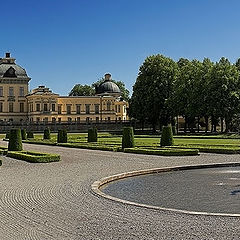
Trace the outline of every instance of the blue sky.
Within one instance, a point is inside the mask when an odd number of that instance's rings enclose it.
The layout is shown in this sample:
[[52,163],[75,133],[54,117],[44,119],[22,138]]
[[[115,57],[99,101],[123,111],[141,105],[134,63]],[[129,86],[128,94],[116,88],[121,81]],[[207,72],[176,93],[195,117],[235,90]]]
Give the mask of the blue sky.
[[30,85],[31,89],[39,85],[45,85],[49,87],[55,92],[65,96],[76,83],[90,84],[102,77],[106,72],[110,72],[115,80],[123,80],[130,91],[137,77],[139,67],[147,56],[160,53],[177,60],[181,57],[200,60],[207,57],[216,62],[222,56],[228,57],[231,62],[235,62],[240,56],[240,1],[235,0],[135,0],[16,0],[1,1],[1,8],[0,19],[1,23],[0,46],[0,56],[4,56],[5,52],[10,51],[13,57],[17,58],[17,63],[24,67],[32,79]]

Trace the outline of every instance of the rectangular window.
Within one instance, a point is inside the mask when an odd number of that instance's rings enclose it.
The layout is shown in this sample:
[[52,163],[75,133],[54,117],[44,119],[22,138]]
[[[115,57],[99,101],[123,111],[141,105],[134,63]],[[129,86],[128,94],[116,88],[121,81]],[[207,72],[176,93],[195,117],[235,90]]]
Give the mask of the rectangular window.
[[19,96],[24,96],[24,87],[20,87],[19,90]]
[[58,105],[58,114],[61,114],[62,112],[62,105]]
[[99,114],[99,104],[95,104],[95,114]]
[[56,118],[54,116],[52,119],[52,123],[56,123]]
[[120,105],[118,105],[118,111],[120,114]]
[[0,90],[0,97],[4,96],[3,95],[3,87],[1,85]]
[[9,104],[9,112],[13,112],[13,103],[11,101]]
[[45,117],[44,120],[45,123],[48,123],[48,117]]
[[90,114],[90,104],[86,104],[85,107],[86,105],[86,114]]
[[48,111],[48,104],[45,103],[44,106],[44,111]]
[[14,88],[13,87],[9,87],[9,96],[14,96]]
[[71,114],[71,105],[67,105],[67,114]]
[[109,123],[111,120],[111,118],[109,116],[108,119]]
[[68,117],[68,123],[71,123],[72,122],[72,118]]
[[4,103],[0,102],[0,112],[3,112],[3,104]]
[[77,123],[80,123],[80,117],[77,117]]
[[20,112],[24,112],[24,103],[20,103]]
[[58,118],[58,123],[61,123],[61,118]]
[[76,107],[76,113],[79,114],[81,113],[81,107],[82,106],[78,105]]
[[55,104],[52,104],[52,111],[55,111]]
[[40,118],[38,116],[36,119],[37,123],[40,122]]
[[87,124],[88,122],[89,124],[90,119],[88,116],[86,119]]
[[96,117],[96,123],[100,122],[99,121],[99,117]]
[[40,104],[38,102],[36,105],[36,111],[40,111]]

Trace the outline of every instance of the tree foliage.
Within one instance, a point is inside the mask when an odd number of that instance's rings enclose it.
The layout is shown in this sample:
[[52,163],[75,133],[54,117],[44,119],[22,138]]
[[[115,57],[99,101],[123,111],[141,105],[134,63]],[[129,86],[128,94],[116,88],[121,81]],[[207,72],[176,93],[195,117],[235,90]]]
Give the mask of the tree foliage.
[[131,116],[142,121],[146,120],[152,123],[154,129],[158,122],[164,125],[170,123],[173,112],[171,101],[172,96],[173,92],[173,87],[178,75],[178,66],[173,60],[162,55],[154,55],[145,59],[144,63],[140,68],[138,76],[135,84],[133,87],[133,94],[130,102],[131,108],[130,112]]
[[95,95],[95,91],[94,88],[90,87],[92,86],[86,85],[76,84],[72,89],[69,94],[69,96],[91,96]]
[[223,120],[225,121],[226,127],[226,131],[230,130],[234,120],[236,129],[236,117],[240,111],[240,58],[235,64],[231,64],[227,58],[221,58],[218,63],[213,63],[210,59],[206,58],[202,61],[180,58],[176,63],[171,59],[161,55],[149,56],[140,67],[138,76],[133,88],[133,94],[130,103],[130,116],[143,122],[149,122],[154,125],[158,122],[164,126],[173,121],[171,119],[177,116],[184,116],[187,129],[187,126],[191,131],[199,125],[201,119],[205,120],[206,131],[208,131],[208,124],[211,119],[212,131],[216,131],[216,127],[221,121],[221,128],[223,131]]

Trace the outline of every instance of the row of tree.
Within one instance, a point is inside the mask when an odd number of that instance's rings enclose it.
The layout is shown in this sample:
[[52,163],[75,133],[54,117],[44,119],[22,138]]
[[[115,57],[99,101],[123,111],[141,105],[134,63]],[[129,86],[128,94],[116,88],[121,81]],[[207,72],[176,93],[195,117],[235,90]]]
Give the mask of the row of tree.
[[185,120],[185,131],[187,127],[191,130],[196,126],[196,120],[200,124],[200,120],[204,119],[204,125],[207,132],[208,130],[209,122],[211,119],[212,131],[216,131],[216,126],[220,123],[222,132],[224,120],[226,126],[225,131],[231,130],[235,127],[240,111],[240,58],[235,64],[231,64],[229,60],[223,57],[218,62],[214,63],[206,57],[202,62],[197,60],[190,60],[182,58],[177,62],[169,58],[162,55],[155,55],[147,57],[141,67],[135,84],[134,84],[132,97],[130,101],[130,116],[139,120],[143,123],[150,122],[155,130],[156,124],[165,125],[170,123],[174,124],[174,120],[176,116],[183,116]]

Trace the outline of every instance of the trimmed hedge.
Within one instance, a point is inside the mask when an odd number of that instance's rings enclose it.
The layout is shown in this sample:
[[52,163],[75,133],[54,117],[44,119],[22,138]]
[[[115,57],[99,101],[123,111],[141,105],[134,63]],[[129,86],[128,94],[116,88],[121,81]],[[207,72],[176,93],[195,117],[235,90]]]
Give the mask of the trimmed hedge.
[[115,151],[113,152],[121,151],[121,148],[119,147],[114,146],[110,146],[95,144],[91,144],[85,143],[87,144],[71,143],[60,143],[56,145],[58,146],[74,148],[87,149],[95,150],[110,151]]
[[161,148],[163,146],[172,146],[174,142],[173,137],[172,126],[170,125],[166,126],[163,126],[161,138],[160,144]]
[[34,138],[34,133],[32,131],[28,131],[27,134],[27,138]]
[[60,155],[56,154],[41,153],[37,152],[21,151],[18,152],[14,151],[8,151],[7,156],[10,157],[17,159],[22,160],[29,162],[36,163],[44,163],[60,161]]
[[199,151],[196,149],[167,149],[169,148],[163,149],[153,149],[135,148],[126,148],[125,147],[124,152],[129,153],[143,154],[152,155],[170,156],[186,156],[199,155]]
[[51,135],[50,130],[51,129],[48,128],[44,129],[44,134],[43,139],[51,139]]
[[124,127],[123,129],[122,144],[122,149],[127,148],[133,148],[135,145],[134,136],[133,127]]
[[46,145],[50,145],[53,146],[51,145],[55,146],[57,143],[49,141],[44,140],[30,139],[31,140],[27,139],[29,140],[25,140],[22,142],[32,144]]
[[240,154],[240,147],[229,147],[207,146],[203,145],[205,146],[189,145],[182,145],[178,146],[173,146],[170,148],[183,149],[195,149],[199,150],[199,152],[211,153],[226,154]]
[[60,143],[67,143],[68,140],[67,133],[66,129],[62,129],[58,130],[57,142]]
[[97,133],[97,128],[93,127],[95,128],[92,128],[88,129],[88,142],[97,142],[97,136],[98,138]]
[[23,147],[22,149],[22,141],[21,130],[19,129],[11,129],[9,139],[8,146],[8,150],[11,151],[22,151]]
[[22,140],[26,140],[27,138],[26,129],[21,129],[21,132]]

